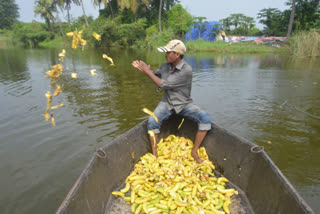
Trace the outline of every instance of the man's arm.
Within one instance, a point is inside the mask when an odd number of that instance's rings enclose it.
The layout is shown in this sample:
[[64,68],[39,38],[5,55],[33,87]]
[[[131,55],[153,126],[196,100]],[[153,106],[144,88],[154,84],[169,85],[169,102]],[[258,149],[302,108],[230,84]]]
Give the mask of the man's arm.
[[147,75],[148,75],[151,80],[158,86],[160,86],[161,82],[161,79],[157,76],[154,74],[153,73],[151,69],[150,70],[150,65],[148,65],[142,61],[139,61],[137,60],[132,62],[133,67],[134,67],[143,72]]

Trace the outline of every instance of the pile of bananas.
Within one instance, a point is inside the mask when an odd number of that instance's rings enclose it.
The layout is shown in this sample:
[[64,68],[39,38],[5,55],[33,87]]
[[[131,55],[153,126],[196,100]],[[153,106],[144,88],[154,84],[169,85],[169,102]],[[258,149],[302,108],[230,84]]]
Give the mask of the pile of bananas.
[[164,141],[162,138],[158,144],[158,158],[149,153],[145,154],[135,166],[133,170],[126,180],[126,187],[118,191],[111,192],[114,196],[121,197],[131,205],[131,211],[136,214],[143,213],[153,214],[160,213],[172,213],[179,214],[183,213],[192,214],[217,214],[230,213],[229,206],[231,203],[231,196],[239,193],[233,189],[226,189],[225,185],[228,180],[224,177],[216,178],[213,172],[215,167],[208,158],[205,148],[201,147],[198,151],[198,154],[204,162],[199,165],[190,154],[193,147],[193,142],[189,139],[170,135]]

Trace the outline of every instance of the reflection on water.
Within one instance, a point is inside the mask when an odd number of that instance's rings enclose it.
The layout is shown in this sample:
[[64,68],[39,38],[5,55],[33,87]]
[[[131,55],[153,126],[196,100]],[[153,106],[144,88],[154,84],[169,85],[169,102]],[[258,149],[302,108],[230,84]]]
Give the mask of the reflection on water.
[[[137,59],[146,61],[153,68],[159,67],[164,61],[164,55],[158,52],[123,49],[99,51],[95,50],[77,51],[67,50],[64,66],[64,72],[54,84],[44,74],[53,65],[59,63],[58,54],[61,50],[13,50],[8,51],[0,50],[0,166],[2,173],[0,177],[0,209],[5,213],[51,213],[55,211],[96,149],[110,142],[118,135],[133,127],[147,117],[141,110],[144,106],[153,110],[163,94],[156,92],[156,86],[142,73],[132,68],[131,62]],[[320,210],[317,200],[320,193],[319,164],[320,123],[316,116],[320,116],[320,88],[319,61],[292,60],[278,56],[228,55],[217,55],[209,53],[194,53],[186,56],[186,60],[193,66],[193,87],[192,96],[195,102],[209,113],[215,123],[257,144],[264,146],[267,153],[312,207],[315,211]],[[45,122],[42,115],[46,106],[45,93],[49,90],[53,91],[58,83],[63,88],[59,97],[54,97],[52,105],[64,103],[64,107],[53,110],[57,126],[53,128],[49,122]],[[116,66],[111,67],[109,62],[101,57],[104,52],[114,59]],[[91,76],[89,69],[97,69],[97,76]],[[71,78],[71,73],[78,73],[78,79]]]
[[[27,70],[27,65],[25,53],[23,49],[19,50],[9,49],[8,50],[4,49],[0,49],[0,63],[1,67],[0,78],[0,83],[8,86],[3,88],[7,93],[13,96],[18,96],[16,97],[22,96],[30,92],[31,88],[27,81],[30,79],[30,75]],[[15,70],[17,72],[11,72]]]

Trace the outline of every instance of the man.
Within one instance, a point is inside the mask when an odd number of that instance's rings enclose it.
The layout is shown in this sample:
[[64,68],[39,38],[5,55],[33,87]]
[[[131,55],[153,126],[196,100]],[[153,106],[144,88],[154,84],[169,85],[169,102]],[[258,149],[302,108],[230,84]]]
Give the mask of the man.
[[[164,95],[153,113],[158,117],[159,123],[154,118],[150,116],[148,120],[148,130],[152,130],[155,134],[155,141],[157,140],[158,135],[160,132],[159,128],[163,121],[168,118],[172,114],[178,114],[198,122],[198,131],[195,138],[194,146],[191,153],[192,157],[199,163],[202,163],[202,159],[198,156],[197,151],[207,133],[207,131],[211,129],[211,120],[209,115],[194,104],[193,105],[191,97],[192,75],[192,68],[183,58],[186,52],[186,48],[183,42],[179,40],[171,40],[166,46],[157,48],[161,52],[165,52],[166,62],[158,69],[152,71],[149,65],[142,61],[133,61],[132,66],[146,74],[160,89],[164,90]],[[157,142],[154,141],[154,137],[149,136],[152,148],[153,155],[157,156]]]

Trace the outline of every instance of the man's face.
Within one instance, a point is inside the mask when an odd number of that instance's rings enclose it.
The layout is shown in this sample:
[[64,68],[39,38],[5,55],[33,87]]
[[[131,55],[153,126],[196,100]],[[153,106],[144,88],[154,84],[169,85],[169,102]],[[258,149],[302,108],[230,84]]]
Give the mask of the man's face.
[[175,63],[178,59],[179,61],[180,55],[181,54],[172,51],[168,52],[167,51],[165,55],[167,62],[168,63]]

